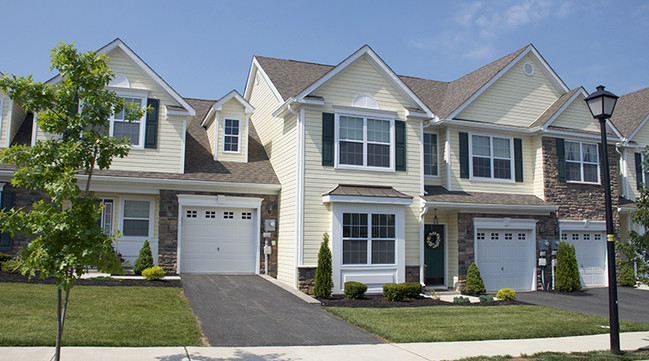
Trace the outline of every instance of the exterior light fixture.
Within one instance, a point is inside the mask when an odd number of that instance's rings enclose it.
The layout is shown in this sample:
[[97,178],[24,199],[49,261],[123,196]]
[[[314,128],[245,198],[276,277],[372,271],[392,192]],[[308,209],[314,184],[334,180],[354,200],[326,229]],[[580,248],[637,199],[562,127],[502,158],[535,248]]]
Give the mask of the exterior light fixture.
[[435,208],[434,211],[433,224],[435,225],[439,224],[439,220],[437,216],[437,208]]

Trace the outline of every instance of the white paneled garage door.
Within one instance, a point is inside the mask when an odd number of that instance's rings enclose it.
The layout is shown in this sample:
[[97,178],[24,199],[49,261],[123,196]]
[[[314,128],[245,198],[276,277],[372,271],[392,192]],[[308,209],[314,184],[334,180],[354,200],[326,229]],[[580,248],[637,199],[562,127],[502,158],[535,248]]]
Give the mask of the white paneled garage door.
[[205,207],[184,207],[182,216],[180,258],[180,272],[189,273],[255,273],[257,248],[256,239],[256,211],[252,209]]
[[586,287],[607,286],[606,249],[605,232],[570,231],[562,232],[562,240],[566,241],[575,246],[575,251],[580,274],[581,286]]
[[477,229],[475,238],[477,266],[480,270],[487,291],[497,291],[502,288],[511,288],[515,290],[529,290],[533,289],[534,272],[535,268],[534,257],[535,242],[531,230],[521,230]]

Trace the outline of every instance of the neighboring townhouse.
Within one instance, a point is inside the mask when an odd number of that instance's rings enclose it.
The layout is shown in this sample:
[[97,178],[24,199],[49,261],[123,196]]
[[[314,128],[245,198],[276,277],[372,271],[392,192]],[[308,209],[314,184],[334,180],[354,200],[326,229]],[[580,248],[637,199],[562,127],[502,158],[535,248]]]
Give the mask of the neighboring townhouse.
[[[330,234],[335,293],[342,292],[344,282],[352,280],[367,283],[369,292],[380,292],[383,283],[417,281],[433,287],[461,288],[470,262],[477,261],[488,291],[506,287],[522,290],[536,289],[550,271],[549,249],[546,268],[538,267],[539,251],[561,239],[575,244],[584,286],[606,285],[603,189],[600,184],[599,127],[583,101],[587,94],[582,88],[569,89],[531,44],[450,83],[396,75],[369,46],[364,46],[336,66],[254,56],[243,97],[256,109],[251,117],[281,183],[280,197],[278,248],[278,279],[306,292],[311,288],[323,233]],[[618,173],[615,143],[622,139],[618,131],[610,125],[608,153],[612,174]],[[614,176],[613,187],[616,193],[618,184]]]
[[[117,39],[97,51],[109,56],[109,67],[115,75],[108,88],[128,101],[150,109],[138,122],[124,122],[122,114],[115,114],[108,122],[111,136],[128,138],[133,146],[127,158],[115,159],[109,170],[97,171],[93,177],[92,190],[105,205],[100,223],[106,232],[121,232],[116,249],[132,265],[145,240],[150,241],[155,263],[174,273],[187,272],[259,273],[266,270],[262,252],[266,240],[276,249],[275,233],[279,182],[249,119],[255,110],[235,90],[219,100],[186,99],[182,97],[121,40]],[[5,164],[0,172],[5,189],[15,192],[16,205],[27,207],[41,195],[21,189],[14,189],[8,184],[13,170]],[[17,235],[7,243],[11,254],[29,241],[25,236]],[[49,137],[35,125],[31,131],[31,143]],[[270,274],[276,273],[273,255],[269,264]],[[54,85],[61,79],[59,75],[47,82]],[[29,132],[31,128],[25,127],[22,132]]]

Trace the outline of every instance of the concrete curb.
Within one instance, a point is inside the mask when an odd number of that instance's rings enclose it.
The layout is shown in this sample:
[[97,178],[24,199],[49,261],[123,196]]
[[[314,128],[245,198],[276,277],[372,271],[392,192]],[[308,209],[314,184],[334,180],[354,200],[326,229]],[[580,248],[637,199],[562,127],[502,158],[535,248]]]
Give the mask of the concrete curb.
[[274,278],[268,275],[259,275],[264,279],[283,289],[310,304],[321,305],[320,301],[291,287],[287,285],[282,283]]

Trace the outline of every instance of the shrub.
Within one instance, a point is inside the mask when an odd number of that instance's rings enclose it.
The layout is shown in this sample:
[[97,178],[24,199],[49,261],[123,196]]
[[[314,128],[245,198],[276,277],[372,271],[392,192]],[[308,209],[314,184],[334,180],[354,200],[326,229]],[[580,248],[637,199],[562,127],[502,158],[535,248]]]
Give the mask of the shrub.
[[17,260],[10,259],[5,261],[0,264],[0,268],[2,272],[9,273],[17,274],[20,273],[19,267],[20,267],[21,263]]
[[581,287],[579,271],[574,246],[564,241],[559,243],[557,251],[557,262],[555,274],[555,286],[558,291],[569,292],[579,290]]
[[395,284],[387,284],[383,285],[383,294],[386,299],[391,302],[398,302],[402,301],[405,297],[405,290],[403,284]]
[[136,275],[142,275],[143,270],[154,266],[152,252],[148,240],[146,240],[143,246],[139,252],[138,258],[135,261],[133,270]]
[[480,272],[475,262],[472,262],[468,269],[466,283],[466,294],[473,294],[477,295],[486,293],[486,290],[484,286],[484,283],[481,277]]
[[158,280],[162,279],[165,275],[165,270],[161,267],[155,266],[144,269],[141,274],[145,277],[145,279],[149,281]]
[[630,287],[634,287],[636,284],[636,279],[633,267],[631,263],[625,263],[621,268],[619,280],[619,284],[622,286]]
[[462,305],[466,304],[470,304],[470,300],[468,297],[456,296],[458,297],[454,297],[453,302],[455,304]]
[[315,274],[313,293],[316,298],[328,298],[330,297],[333,284],[332,275],[332,256],[331,251],[328,245],[329,237],[327,233],[323,233],[323,240],[318,255],[318,262]]
[[401,286],[404,290],[404,293],[405,297],[410,298],[418,298],[422,292],[423,291],[423,287],[420,283],[416,282],[405,282],[407,283],[402,283]]
[[490,303],[494,302],[494,297],[491,295],[479,295],[480,303]]
[[514,290],[509,288],[502,288],[504,289],[500,289],[496,295],[497,298],[501,300],[513,300],[516,298]]
[[367,290],[367,285],[362,283],[353,281],[349,281],[344,283],[344,292],[347,298],[352,299],[358,299],[363,298],[364,294]]
[[4,263],[5,261],[12,260],[12,257],[10,255],[4,254],[0,254],[0,264]]

